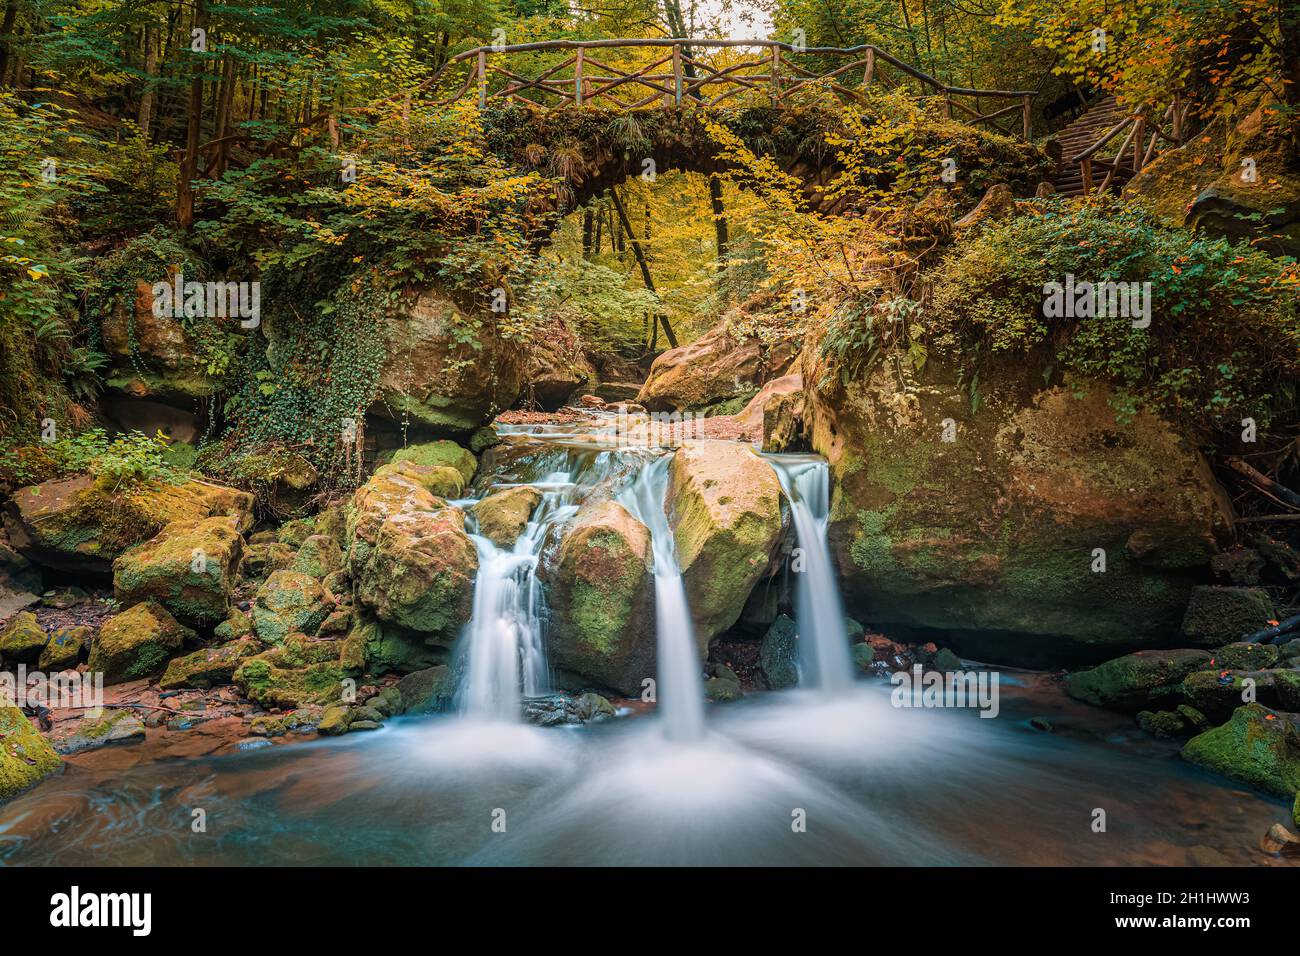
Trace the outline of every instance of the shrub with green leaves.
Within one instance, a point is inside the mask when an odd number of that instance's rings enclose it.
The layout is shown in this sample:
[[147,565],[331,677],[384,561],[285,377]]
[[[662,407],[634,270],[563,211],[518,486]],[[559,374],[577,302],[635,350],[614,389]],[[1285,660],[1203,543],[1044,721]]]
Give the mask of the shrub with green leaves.
[[[1040,360],[1046,373],[1056,370],[1108,381],[1119,388],[1129,409],[1145,404],[1190,426],[1207,439],[1222,429],[1238,429],[1242,417],[1252,417],[1262,426],[1297,418],[1297,383],[1300,379],[1300,315],[1296,309],[1300,280],[1295,261],[1271,257],[1247,246],[1163,225],[1139,205],[1110,199],[1079,205],[1049,200],[1024,206],[1017,216],[991,224],[963,243],[932,274],[932,305],[926,320],[929,342],[957,353],[969,382],[982,361],[1000,354],[1028,354]],[[1043,309],[1046,283],[1063,283],[1070,273],[1080,282],[1150,282],[1151,323],[1140,329],[1128,317],[1045,318]]]

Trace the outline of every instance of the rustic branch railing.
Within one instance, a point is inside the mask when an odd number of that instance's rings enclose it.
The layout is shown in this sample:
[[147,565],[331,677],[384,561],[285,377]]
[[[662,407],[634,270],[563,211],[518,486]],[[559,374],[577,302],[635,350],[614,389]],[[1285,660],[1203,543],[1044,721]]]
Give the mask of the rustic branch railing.
[[[950,86],[873,46],[796,48],[780,41],[635,38],[582,41],[559,40],[476,48],[453,56],[419,91],[453,90],[436,101],[443,105],[462,99],[475,89],[480,108],[498,100],[545,110],[605,105],[625,110],[687,105],[713,106],[728,102],[782,106],[815,89],[855,99],[874,83],[889,88],[916,82],[918,93],[941,98],[945,115],[975,125],[981,124],[1030,139],[1033,91],[977,89]],[[985,113],[981,100],[1014,102]],[[540,71],[530,76],[520,61],[531,57]],[[651,51],[647,62],[614,64]],[[535,63],[557,53],[563,55],[558,62]],[[1018,118],[1010,130],[998,124],[1010,117]],[[449,85],[463,69],[467,73],[457,87]],[[884,66],[902,76],[887,76]]]
[[[1112,127],[1088,148],[1072,156],[1069,161],[1080,165],[1083,194],[1087,195],[1095,191],[1104,192],[1109,189],[1117,174],[1123,172],[1135,177],[1157,154],[1158,141],[1162,139],[1175,146],[1181,146],[1185,138],[1186,119],[1191,104],[1176,95],[1158,122],[1151,122],[1145,111],[1139,111],[1123,119]],[[1127,133],[1114,155],[1104,158],[1101,154],[1103,148],[1122,133]],[[1095,182],[1095,175],[1099,168],[1107,172],[1099,187]]]

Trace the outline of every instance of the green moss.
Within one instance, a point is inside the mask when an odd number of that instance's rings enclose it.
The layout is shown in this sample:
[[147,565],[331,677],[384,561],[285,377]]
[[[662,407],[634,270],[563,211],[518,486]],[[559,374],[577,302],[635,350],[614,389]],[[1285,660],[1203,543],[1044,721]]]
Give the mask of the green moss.
[[1300,736],[1286,715],[1279,715],[1256,703],[1237,708],[1228,723],[1200,734],[1188,741],[1181,753],[1185,759],[1260,789],[1290,799],[1300,788]]
[[160,670],[167,661],[180,650],[185,640],[194,638],[193,632],[181,625],[157,602],[148,600],[105,621],[91,648],[88,667],[91,672],[103,672],[106,685],[150,676]]
[[477,469],[477,461],[471,452],[452,441],[445,440],[414,445],[395,451],[389,460],[394,463],[408,461],[421,466],[432,467],[438,466],[455,468],[461,475],[466,485],[471,481]]
[[48,741],[30,723],[19,708],[12,706],[0,706],[0,800],[6,800],[29,788],[61,767],[61,759]]
[[1110,660],[1092,669],[1071,674],[1066,683],[1066,689],[1070,696],[1094,705],[1132,710],[1162,701],[1177,702],[1182,692],[1184,678],[1208,664],[1209,656],[1203,652],[1184,650],[1170,651],[1144,651]]
[[25,611],[18,613],[0,629],[0,657],[12,662],[34,663],[39,659],[49,640],[33,613]]

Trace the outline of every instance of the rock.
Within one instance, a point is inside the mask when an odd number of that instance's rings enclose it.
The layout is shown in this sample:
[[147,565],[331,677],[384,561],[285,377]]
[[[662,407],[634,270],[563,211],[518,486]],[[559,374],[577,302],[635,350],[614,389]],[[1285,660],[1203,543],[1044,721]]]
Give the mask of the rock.
[[411,481],[440,498],[454,499],[463,496],[465,489],[465,481],[461,471],[447,465],[421,465],[411,461],[401,461],[384,465],[376,470],[374,477],[383,478],[391,475],[398,476]]
[[664,352],[655,359],[648,377],[634,400],[651,411],[693,410],[753,392],[769,380],[783,375],[796,355],[790,343],[781,342],[770,348],[758,338],[730,329],[730,320],[724,319],[693,342]]
[[1154,712],[1146,710],[1137,713],[1137,723],[1144,732],[1160,738],[1168,738],[1182,736],[1186,728],[1186,724],[1183,718],[1179,713],[1172,711],[1162,711]]
[[346,635],[351,630],[353,611],[349,608],[343,608],[330,613],[321,624],[316,633],[321,637]]
[[254,633],[253,623],[250,615],[233,606],[226,619],[217,625],[214,629],[214,637],[223,642],[232,641]]
[[651,565],[650,535],[648,529],[617,502],[607,501],[583,508],[558,548],[543,567],[552,622],[548,635],[550,656],[555,665],[572,671],[597,684],[631,695],[641,693],[642,681],[655,675],[656,651],[654,635],[655,601]]
[[178,485],[158,484],[116,489],[83,476],[18,489],[6,506],[5,525],[14,547],[29,559],[59,570],[108,574],[113,561],[132,546],[148,541],[172,521],[193,521],[215,517],[234,517],[236,530],[242,532],[252,526],[252,494],[204,482],[193,481]]
[[109,685],[151,676],[161,671],[169,660],[179,652],[185,641],[194,639],[194,633],[177,621],[162,605],[151,599],[105,620],[91,646],[88,669],[92,673],[103,672],[105,685]]
[[368,413],[371,417],[399,422],[406,416],[412,429],[442,436],[468,434],[491,420],[498,413],[512,406],[519,394],[525,353],[516,339],[508,338],[491,313],[466,314],[448,297],[434,290],[424,290],[384,321],[388,360],[380,376],[380,394]]
[[18,707],[0,705],[0,801],[7,800],[33,786],[47,776],[59,770],[62,762],[49,741],[34,728]]
[[213,624],[226,617],[230,609],[230,596],[235,584],[235,573],[242,555],[243,542],[233,517],[216,517],[190,521],[171,522],[150,540],[130,549],[113,562],[114,598],[125,607],[150,598],[157,601],[179,620],[197,626]]
[[1300,733],[1287,715],[1280,715],[1257,703],[1237,707],[1228,723],[1193,737],[1183,748],[1182,755],[1187,760],[1270,793],[1291,799],[1300,788]]
[[1198,646],[1215,647],[1237,640],[1267,626],[1274,617],[1274,607],[1266,591],[1257,588],[1210,586],[1198,586],[1192,590],[1182,624],[1182,633]]
[[317,727],[318,733],[322,735],[340,735],[346,733],[352,720],[352,708],[345,705],[337,704],[326,708]]
[[[128,301],[122,296],[102,322],[102,341],[111,363],[106,379],[111,392],[135,399],[149,399],[159,402],[193,406],[195,399],[207,397],[213,391],[213,379],[206,373],[206,362],[200,358],[199,350],[186,334],[186,323],[167,316],[155,316],[153,310],[153,281],[137,278],[134,298]],[[234,330],[236,320],[230,319],[226,328]]]
[[947,648],[942,648],[937,651],[933,660],[932,665],[933,669],[945,672],[953,672],[962,670],[963,666],[961,660],[954,652]]
[[1210,724],[1205,715],[1195,708],[1186,704],[1180,704],[1175,709],[1176,713],[1182,717],[1186,725],[1195,733],[1200,733],[1210,729]]
[[469,450],[476,455],[480,454],[484,451],[499,444],[501,440],[495,426],[487,425],[474,432],[469,441]]
[[302,666],[280,666],[294,662],[283,661],[265,652],[241,662],[234,671],[232,681],[248,699],[264,707],[295,709],[310,705],[338,702],[343,696],[346,673],[337,662],[327,660],[311,662]]
[[246,637],[231,642],[200,650],[171,661],[159,683],[160,689],[167,690],[185,688],[205,689],[215,686],[232,683],[235,670],[242,661],[258,654],[263,648],[255,638]]
[[856,668],[861,671],[869,671],[875,659],[875,648],[870,644],[865,642],[852,645],[851,650],[851,654],[853,662]]
[[677,553],[703,659],[710,640],[736,623],[749,594],[766,569],[782,532],[779,482],[772,468],[747,446],[728,442],[693,442],[685,445],[674,454],[670,467],[666,508],[675,538]]
[[331,573],[342,569],[344,565],[344,555],[338,543],[330,536],[319,534],[313,534],[303,541],[289,569],[322,580]]
[[461,476],[463,485],[467,487],[472,480],[477,469],[477,461],[474,454],[455,442],[446,440],[411,445],[395,450],[387,460],[382,460],[380,464],[399,464],[405,462],[425,468],[440,467],[454,468]]
[[1300,671],[1293,669],[1280,670],[1273,673],[1275,694],[1278,706],[1285,711],[1293,713],[1300,712]]
[[277,541],[267,542],[251,543],[245,546],[243,559],[240,570],[245,579],[260,582],[276,571],[289,568],[297,554],[292,546]]
[[0,630],[0,658],[9,663],[36,663],[50,640],[32,612],[23,611],[15,615]]
[[1226,720],[1236,708],[1246,702],[1246,680],[1252,681],[1254,698],[1269,706],[1279,703],[1275,683],[1275,675],[1282,672],[1265,671],[1261,672],[1226,671],[1216,670],[1198,671],[1188,675],[1182,684],[1182,692],[1188,703],[1214,721]]
[[555,411],[564,406],[577,391],[595,383],[598,377],[597,371],[583,353],[582,344],[563,321],[556,319],[544,328],[535,331],[528,345],[522,379],[523,385],[520,398],[523,407],[537,407],[544,411]]
[[1239,642],[1235,642],[1218,648],[1213,653],[1213,665],[1224,670],[1260,670],[1270,668],[1279,661],[1279,649],[1275,645]]
[[742,688],[738,680],[715,676],[708,679],[704,682],[704,692],[707,699],[716,702],[726,702],[740,699],[743,695]]
[[1279,647],[1279,661],[1284,666],[1296,666],[1293,662],[1300,660],[1300,638],[1294,638],[1279,645],[1274,645]]
[[579,405],[584,408],[597,409],[603,409],[606,404],[606,400],[596,395],[584,394],[579,398]]
[[145,725],[138,715],[131,709],[115,709],[106,711],[98,717],[85,716],[78,722],[70,735],[55,742],[55,748],[59,754],[69,755],[119,742],[142,740],[146,735]]
[[541,493],[534,488],[522,485],[490,494],[472,507],[471,512],[476,520],[479,534],[489,539],[500,549],[510,549],[526,526],[533,510],[542,499]]
[[293,518],[283,523],[275,533],[274,540],[291,548],[295,551],[312,535],[316,533],[314,517]]
[[404,712],[412,714],[427,714],[452,710],[455,686],[450,668],[445,664],[407,674],[396,685]]
[[381,620],[428,636],[430,640],[450,647],[471,614],[473,585],[478,565],[476,549],[464,529],[464,515],[406,477],[389,474],[373,476],[354,496],[354,512],[349,524],[348,566],[354,580],[356,597]]
[[[765,452],[774,453],[799,451],[806,443],[804,436],[804,418],[805,400],[801,388],[798,392],[776,395],[764,406],[762,425],[762,447]],[[783,382],[796,376],[786,376],[776,382]],[[803,380],[800,375],[800,387]]]
[[46,672],[55,672],[75,668],[81,657],[88,649],[92,641],[93,630],[85,625],[58,629],[51,633],[49,641],[41,652],[38,664],[39,669]]
[[295,513],[301,511],[311,498],[320,478],[318,471],[308,459],[299,454],[280,449],[244,455],[232,460],[226,476],[236,484],[260,494],[277,513]]
[[[1166,645],[1186,607],[1195,574],[1204,572],[1230,526],[1227,506],[1202,457],[1172,426],[1145,409],[1123,422],[1117,421],[1109,386],[1081,380],[1075,387],[1043,387],[1041,375],[1019,357],[993,362],[980,372],[978,415],[949,360],[933,352],[920,373],[881,367],[845,380],[813,331],[805,344],[803,378],[825,386],[805,389],[811,444],[833,468],[833,493],[829,537],[848,612],[881,627],[907,627],[949,632],[966,657],[1031,667],[1096,662],[1123,648]],[[1155,548],[1138,559],[1127,555],[1127,545],[1139,529]],[[1092,571],[1097,547],[1108,556],[1104,574]],[[942,440],[950,420],[956,441]]]
[[592,722],[616,716],[616,710],[612,703],[604,697],[596,693],[586,692],[579,697],[575,705],[579,718],[585,722]]
[[1265,561],[1265,577],[1279,584],[1286,585],[1300,583],[1300,555],[1284,543],[1261,534],[1253,537],[1253,543]]
[[407,674],[446,663],[448,648],[429,644],[425,636],[414,634],[392,626],[383,626],[373,619],[355,623],[345,643],[345,661],[350,664],[355,661],[356,648],[360,651],[365,670],[376,675],[392,672]]
[[[0,620],[5,620],[16,612],[21,611],[39,602],[40,598],[38,592],[40,587],[39,572],[34,576],[28,574],[22,579],[0,565]],[[24,581],[36,585],[29,589]],[[14,552],[15,556],[25,561]]]
[[281,644],[289,633],[299,632],[313,635],[329,612],[322,586],[316,579],[303,573],[289,570],[282,570],[273,573],[258,590],[251,613],[254,628],[260,640],[267,644]]
[[1260,847],[1264,852],[1273,855],[1300,855],[1300,839],[1283,825],[1275,822],[1261,841]]
[[377,730],[382,727],[382,723],[378,721],[363,719],[353,719],[348,726],[348,732]]
[[1091,669],[1071,674],[1066,680],[1066,691],[1070,696],[1096,706],[1134,711],[1165,702],[1174,703],[1182,691],[1182,682],[1191,673],[1209,665],[1210,656],[1207,652],[1193,649],[1164,651],[1141,651],[1108,661]]
[[968,230],[980,224],[1005,218],[1013,212],[1015,207],[1014,195],[1006,184],[993,184],[987,191],[975,208],[965,216],[954,223],[954,229],[960,231]]
[[1231,585],[1246,586],[1255,586],[1261,583],[1260,576],[1265,566],[1264,559],[1257,549],[1238,548],[1214,555],[1211,560],[1211,567],[1217,579]]
[[760,667],[770,690],[778,690],[795,686],[798,681],[798,654],[796,625],[792,619],[785,615],[780,615],[766,633],[761,643],[759,653]]

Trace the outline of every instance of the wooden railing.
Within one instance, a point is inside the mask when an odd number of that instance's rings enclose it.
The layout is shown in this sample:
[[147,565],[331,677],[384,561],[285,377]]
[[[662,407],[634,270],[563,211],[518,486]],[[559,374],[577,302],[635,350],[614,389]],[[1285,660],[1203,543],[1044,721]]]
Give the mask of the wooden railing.
[[[475,93],[480,108],[496,100],[547,110],[571,107],[607,106],[627,110],[686,105],[715,106],[723,103],[780,106],[816,89],[854,98],[875,83],[888,88],[915,84],[917,93],[941,98],[944,115],[1030,139],[1033,91],[974,89],[950,86],[869,44],[850,48],[798,47],[778,41],[741,40],[641,39],[558,40],[474,48],[454,56],[421,87],[425,91],[452,91],[437,101],[445,105]],[[462,70],[466,73],[458,87],[447,84],[456,80]],[[1011,120],[1010,129],[997,124]]]
[[[1183,145],[1188,112],[1192,104],[1176,95],[1158,122],[1149,121],[1147,110],[1141,110],[1119,121],[1089,147],[1070,158],[1070,162],[1079,162],[1083,192],[1085,196],[1095,191],[1106,192],[1119,172],[1135,176],[1158,155],[1159,141],[1163,140],[1175,147]],[[1104,148],[1122,134],[1126,134],[1115,153],[1103,155]],[[1100,170],[1105,170],[1105,176],[1099,186],[1095,183],[1096,176]]]

